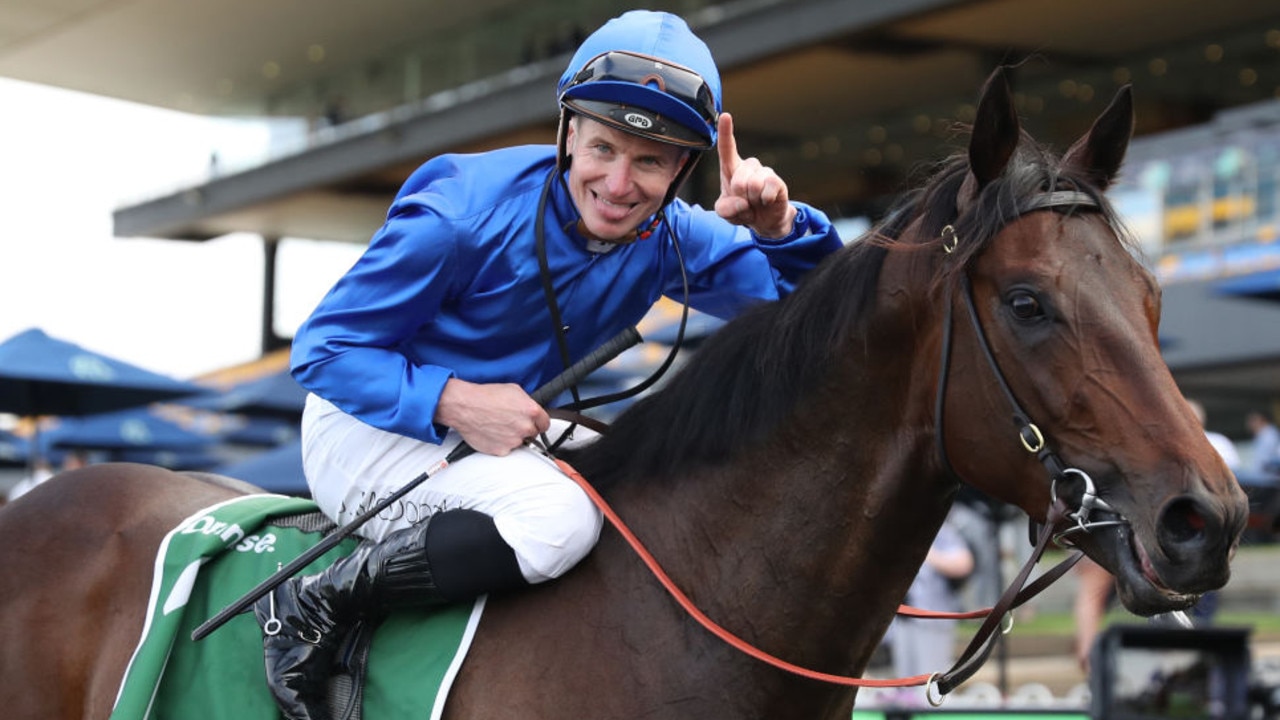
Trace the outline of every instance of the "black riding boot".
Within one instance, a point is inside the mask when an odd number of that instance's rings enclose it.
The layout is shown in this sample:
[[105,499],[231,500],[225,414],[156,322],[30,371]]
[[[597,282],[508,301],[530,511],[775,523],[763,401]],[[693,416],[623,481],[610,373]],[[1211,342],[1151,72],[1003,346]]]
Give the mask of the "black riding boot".
[[417,525],[391,533],[379,543],[366,543],[318,574],[289,579],[254,604],[254,614],[263,629],[267,683],[285,717],[291,720],[328,720],[327,688],[334,657],[347,632],[360,617],[378,617],[394,609],[421,607],[470,599],[482,594],[518,588],[526,584],[512,549],[502,540],[491,517],[472,510],[450,510],[433,515]]

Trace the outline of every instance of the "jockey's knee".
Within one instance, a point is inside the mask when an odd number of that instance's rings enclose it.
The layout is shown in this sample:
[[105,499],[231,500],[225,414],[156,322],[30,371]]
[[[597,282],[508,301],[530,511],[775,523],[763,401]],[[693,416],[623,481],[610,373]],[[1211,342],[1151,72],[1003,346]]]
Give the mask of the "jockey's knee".
[[496,520],[500,534],[512,546],[525,579],[532,583],[542,582],[561,576],[588,554],[598,541],[603,522],[601,513],[586,494],[575,486],[569,486],[540,501],[512,513],[500,515]]

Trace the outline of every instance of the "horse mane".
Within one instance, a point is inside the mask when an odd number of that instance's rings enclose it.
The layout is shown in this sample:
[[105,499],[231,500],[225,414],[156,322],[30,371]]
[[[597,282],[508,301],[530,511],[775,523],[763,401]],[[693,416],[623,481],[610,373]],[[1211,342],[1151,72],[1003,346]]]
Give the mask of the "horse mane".
[[712,334],[667,382],[623,411],[599,440],[564,456],[586,477],[601,489],[618,482],[626,475],[657,480],[681,471],[724,461],[767,435],[790,415],[793,408],[821,379],[829,354],[838,349],[848,332],[860,332],[874,303],[876,282],[885,250],[879,246],[857,243],[842,248],[821,262],[791,294],[779,301],[757,304]]
[[[962,241],[934,282],[946,282],[976,258],[1002,228],[1023,213],[1027,199],[1060,189],[1073,189],[1087,194],[1130,251],[1135,247],[1100,189],[1083,174],[1063,170],[1053,155],[1023,131],[1020,144],[1005,173],[985,187],[960,219],[956,201],[968,172],[968,156],[960,153],[942,162],[926,184],[902,195],[882,221],[860,238],[824,259],[787,297],[749,309],[713,334],[669,381],[619,414],[608,433],[593,443],[562,454],[601,490],[631,479],[661,482],[678,474],[725,461],[769,437],[807,395],[819,388],[834,355],[865,333],[875,307],[878,278],[888,251],[936,246],[943,227],[951,223]],[[921,226],[908,237],[906,233],[918,218]],[[1054,208],[1059,212],[1082,211]]]

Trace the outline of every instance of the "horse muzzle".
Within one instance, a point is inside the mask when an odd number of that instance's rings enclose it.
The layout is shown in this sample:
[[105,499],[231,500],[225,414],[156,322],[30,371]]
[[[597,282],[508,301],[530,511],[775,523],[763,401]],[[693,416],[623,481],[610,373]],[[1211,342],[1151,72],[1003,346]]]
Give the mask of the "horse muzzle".
[[[1055,539],[1061,544],[1078,545],[1116,577],[1119,596],[1127,609],[1141,616],[1182,609],[1194,604],[1201,594],[1223,587],[1230,578],[1229,564],[1247,520],[1247,502],[1242,491],[1235,494],[1201,490],[1197,485],[1152,506],[1133,499],[1131,494],[1105,498],[1087,471],[1069,467],[1054,479],[1051,495],[1056,506],[1075,509],[1064,510]],[[1126,487],[1131,485],[1116,477],[1103,478],[1103,487]]]
[[1153,523],[1134,523],[1124,515],[1111,509],[1093,512],[1093,529],[1086,533],[1075,533],[1071,539],[1114,575],[1119,599],[1130,612],[1145,616],[1189,608],[1205,593],[1223,587],[1230,578],[1229,562],[1244,524],[1244,514],[1227,511],[1216,511],[1192,495],[1181,495],[1165,503],[1157,512]]

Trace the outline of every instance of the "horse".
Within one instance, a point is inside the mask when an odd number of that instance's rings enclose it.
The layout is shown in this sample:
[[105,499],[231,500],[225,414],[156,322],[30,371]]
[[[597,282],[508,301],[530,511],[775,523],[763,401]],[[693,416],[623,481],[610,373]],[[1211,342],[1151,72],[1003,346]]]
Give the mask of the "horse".
[[[1119,171],[1134,125],[1131,89],[1123,87],[1085,133],[1059,156],[1022,129],[1004,67],[985,81],[966,149],[940,165],[866,236],[828,257],[785,299],[755,307],[722,327],[665,383],[620,414],[604,437],[563,457],[586,476],[700,610],[750,645],[802,667],[849,678],[862,675],[962,483],[1024,510],[1113,573],[1123,605],[1142,616],[1182,609],[1226,583],[1248,510],[1245,495],[1207,440],[1159,354],[1160,292],[1104,194]],[[483,619],[450,692],[445,718],[607,718],[848,718],[858,692],[854,685],[824,682],[779,669],[726,644],[690,619],[617,533],[606,530],[592,553],[563,578],[488,600]],[[0,511],[0,706],[10,718],[105,718],[140,628],[154,553],[164,532],[201,508],[249,490],[148,466],[109,463],[68,472]],[[1074,509],[1065,519],[1050,512],[1056,503]]]

